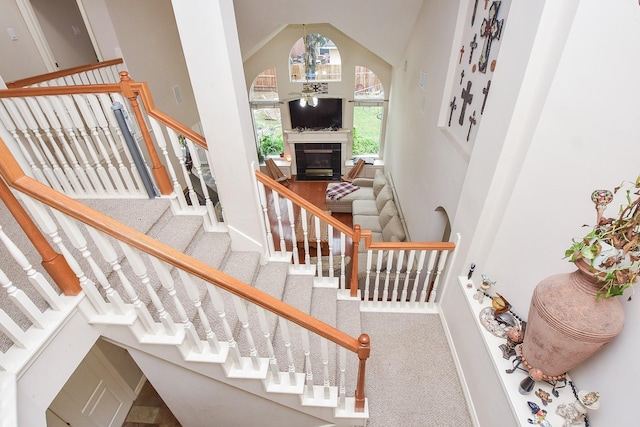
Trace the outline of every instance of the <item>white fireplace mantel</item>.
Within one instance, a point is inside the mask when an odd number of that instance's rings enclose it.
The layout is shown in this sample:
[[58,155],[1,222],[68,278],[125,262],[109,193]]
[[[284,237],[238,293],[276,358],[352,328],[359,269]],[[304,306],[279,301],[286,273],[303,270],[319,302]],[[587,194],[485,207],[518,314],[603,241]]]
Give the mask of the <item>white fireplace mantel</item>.
[[291,158],[291,169],[293,174],[297,169],[295,155],[295,144],[318,143],[341,143],[341,174],[345,174],[345,165],[347,158],[351,158],[352,148],[352,135],[350,129],[341,129],[334,131],[306,131],[284,130],[284,138],[285,146],[288,151],[286,155]]

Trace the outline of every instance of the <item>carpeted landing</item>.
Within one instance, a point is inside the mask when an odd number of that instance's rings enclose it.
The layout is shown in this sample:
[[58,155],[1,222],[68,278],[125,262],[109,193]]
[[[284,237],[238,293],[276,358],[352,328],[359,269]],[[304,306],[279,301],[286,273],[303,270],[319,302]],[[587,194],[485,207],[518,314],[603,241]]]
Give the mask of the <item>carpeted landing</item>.
[[[438,316],[419,314],[360,313],[358,301],[337,301],[336,289],[314,288],[311,276],[288,275],[288,263],[261,264],[258,253],[231,251],[229,234],[204,232],[200,217],[174,216],[166,199],[150,200],[97,200],[84,202],[100,211],[265,292],[355,337],[366,331],[371,337],[372,351],[367,366],[366,394],[369,400],[370,421],[368,425],[372,427],[401,426],[471,426],[471,422],[448,345]],[[221,289],[220,293],[226,309],[225,317],[234,333],[242,354],[249,355],[248,339],[236,314],[237,297]],[[282,325],[273,313],[266,312],[267,326],[281,372],[288,370],[287,349],[283,339]],[[204,309],[219,340],[225,340],[225,332],[207,293],[208,284],[195,279]],[[260,330],[256,307],[241,302],[247,308],[248,322],[254,332],[253,338],[260,357],[267,357],[267,345]],[[24,278],[24,272],[12,263],[3,263],[3,268],[11,274],[14,284],[34,296],[39,307],[47,306]],[[151,284],[174,319],[178,319],[172,298],[162,285],[144,256]],[[301,329],[296,325],[287,321],[296,367],[304,367],[304,352],[300,343]],[[313,373],[316,384],[321,384],[323,372],[319,337],[310,334]],[[202,323],[182,287],[178,286],[178,294],[202,339],[207,338]],[[11,232],[12,237],[20,247],[30,247],[29,243],[20,243],[20,234],[4,207],[0,205],[0,225]],[[354,396],[358,359],[349,355],[347,370],[347,396]],[[338,352],[335,344],[329,342],[329,361],[331,382],[335,384],[338,376]],[[145,287],[138,283],[132,283],[152,314],[158,319]],[[106,272],[113,270],[87,238],[95,262]],[[135,277],[127,260],[114,242],[122,270],[129,272],[127,277]],[[126,302],[130,302],[113,271],[108,280]],[[85,271],[90,271],[87,260],[73,251]],[[0,302],[9,313],[16,313],[3,295]],[[30,325],[27,319],[16,314],[21,327],[26,330]],[[0,346],[3,352],[10,343],[0,332]],[[180,278],[175,268],[170,275],[180,284]],[[30,259],[37,260],[37,254],[30,253]]]

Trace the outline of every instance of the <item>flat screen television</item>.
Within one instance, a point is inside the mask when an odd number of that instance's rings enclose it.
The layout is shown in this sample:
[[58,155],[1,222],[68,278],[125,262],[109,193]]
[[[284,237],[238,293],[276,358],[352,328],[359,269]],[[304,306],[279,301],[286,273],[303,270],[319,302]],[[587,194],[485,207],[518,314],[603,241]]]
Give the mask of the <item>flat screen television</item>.
[[322,98],[318,97],[318,106],[314,107],[307,105],[302,107],[298,100],[289,101],[289,106],[292,129],[303,130],[316,130],[331,129],[336,130],[342,128],[342,103],[344,101],[340,98]]

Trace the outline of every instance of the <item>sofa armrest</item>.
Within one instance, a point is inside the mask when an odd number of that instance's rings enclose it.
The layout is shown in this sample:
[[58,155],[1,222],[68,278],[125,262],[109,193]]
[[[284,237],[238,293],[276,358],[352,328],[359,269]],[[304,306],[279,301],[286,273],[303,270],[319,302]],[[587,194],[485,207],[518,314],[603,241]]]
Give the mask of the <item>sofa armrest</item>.
[[371,178],[355,178],[352,182],[352,184],[357,186],[364,187],[373,187],[373,179]]

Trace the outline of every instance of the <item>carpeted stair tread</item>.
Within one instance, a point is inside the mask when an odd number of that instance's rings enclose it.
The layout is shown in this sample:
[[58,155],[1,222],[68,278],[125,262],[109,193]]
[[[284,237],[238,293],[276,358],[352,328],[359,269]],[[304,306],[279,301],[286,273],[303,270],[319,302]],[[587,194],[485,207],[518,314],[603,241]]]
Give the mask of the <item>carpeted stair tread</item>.
[[[309,276],[297,275],[288,275],[282,301],[306,313],[310,313],[313,288],[313,278]],[[291,341],[291,349],[293,354],[295,367],[298,372],[302,372],[304,368],[304,354],[301,339],[301,327],[292,322],[287,321]],[[274,337],[273,345],[278,364],[280,370],[286,372],[288,367],[287,351],[283,339],[280,321],[278,323]]]
[[219,269],[231,251],[231,239],[228,233],[214,232],[202,232],[193,242],[187,253],[191,256],[214,268]]
[[[288,274],[289,264],[280,262],[270,262],[261,266],[253,285],[256,289],[281,300],[284,292],[285,282]],[[258,306],[247,302],[249,322],[255,335],[254,342],[259,356],[264,357],[269,357],[267,346],[257,313]],[[270,340],[272,341],[276,329],[278,316],[268,310],[264,310]],[[249,349],[245,334],[240,334],[238,341],[241,351],[248,351]]]
[[[337,303],[337,328],[355,338],[357,338],[361,335],[362,331],[360,311],[360,300],[339,300]],[[354,396],[357,381],[358,359],[356,354],[347,350],[346,363],[346,395],[350,397]],[[338,360],[338,370],[339,368],[339,358]]]
[[155,198],[153,199],[90,199],[82,200],[82,203],[102,213],[145,234],[164,216],[168,210],[170,214],[170,200],[165,198]]
[[[313,289],[310,314],[314,317],[331,326],[335,327],[337,320],[337,289],[333,288],[328,288],[318,287]],[[321,342],[325,339],[314,333],[310,333],[310,341],[313,372],[317,383],[321,383],[324,377],[323,368],[323,363],[321,349]],[[326,339],[328,352],[328,373],[331,384],[336,384],[337,360],[337,351],[336,344]]]

